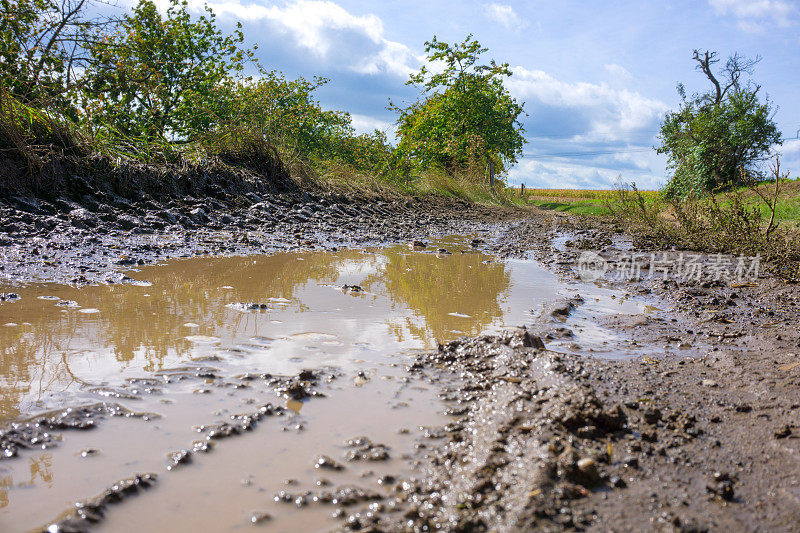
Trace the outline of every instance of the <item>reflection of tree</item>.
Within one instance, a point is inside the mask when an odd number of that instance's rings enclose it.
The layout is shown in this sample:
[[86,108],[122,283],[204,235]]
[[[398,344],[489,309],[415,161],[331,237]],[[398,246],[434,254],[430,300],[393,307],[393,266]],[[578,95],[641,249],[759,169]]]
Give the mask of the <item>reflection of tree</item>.
[[[399,247],[387,251],[388,260],[381,273],[370,276],[363,284],[368,287],[383,283],[394,302],[405,305],[414,311],[417,316],[424,319],[424,327],[412,319],[406,319],[408,329],[414,337],[425,342],[430,336],[441,341],[456,336],[451,330],[462,331],[466,334],[477,334],[502,315],[499,298],[510,286],[510,276],[503,264],[495,263],[482,264],[485,256],[475,253],[456,254],[439,257],[433,254],[409,252]],[[470,318],[452,316],[448,313],[467,314]],[[379,291],[372,287],[373,292]]]
[[20,328],[0,326],[0,367],[0,376],[2,376],[2,395],[0,395],[0,422],[19,416],[18,404],[20,397],[30,390],[31,375],[36,357],[36,349],[31,347],[29,342],[24,338]]
[[[350,276],[379,267],[378,274],[369,274],[361,284],[372,293],[387,294],[398,309],[410,308],[415,316],[405,317],[405,311],[387,319],[390,333],[401,342],[410,338],[427,345],[431,337],[442,340],[456,336],[450,330],[460,330],[467,334],[477,333],[502,315],[499,299],[509,286],[510,277],[502,264],[482,264],[483,256],[473,253],[439,257],[425,253],[410,253],[396,247],[387,251],[385,260],[357,252],[279,254],[274,256],[227,258],[194,258],[146,268],[132,276],[153,283],[148,287],[126,285],[92,286],[77,289],[61,286],[46,286],[22,290],[23,299],[13,304],[0,304],[0,322],[31,323],[27,326],[0,327],[0,422],[19,416],[22,401],[41,399],[45,393],[62,391],[82,379],[76,365],[85,365],[86,349],[106,350],[112,353],[105,367],[124,366],[137,358],[147,371],[161,369],[166,355],[186,356],[192,352],[185,335],[226,333],[242,337],[270,314],[237,313],[224,305],[236,302],[267,302],[270,297],[292,299],[307,283],[335,283],[343,275]],[[38,294],[51,294],[99,309],[100,313],[87,315],[36,298]],[[290,307],[297,312],[305,310],[302,303],[293,300]],[[194,331],[184,327],[185,322],[196,322],[202,327]],[[467,318],[449,316],[451,312],[471,315]]]
[[[51,454],[47,453],[43,453],[37,456],[33,456],[29,458],[30,479],[23,484],[28,485],[34,485],[38,476],[48,487],[52,486],[53,477],[52,470],[52,464],[53,458]],[[0,509],[7,507],[10,502],[9,495],[9,491],[14,485],[14,481],[11,475],[0,476]]]
[[[39,399],[43,392],[50,389],[53,382],[60,381],[65,387],[74,380],[68,368],[64,352],[68,348],[73,336],[75,318],[62,313],[57,309],[48,308],[45,312],[39,314],[40,322],[31,326],[19,325],[14,327],[0,326],[0,384],[2,391],[0,398],[0,422],[15,418],[20,414],[19,403],[21,398],[34,392]],[[34,300],[34,305],[26,307],[20,303],[11,308],[19,313],[14,315],[27,319],[31,312],[30,307],[36,307]],[[61,354],[61,357],[49,357],[48,354]],[[61,369],[62,365],[66,368],[66,373]],[[69,381],[64,385],[65,377]]]
[[[131,361],[137,350],[142,351],[154,370],[158,367],[157,363],[171,350],[179,355],[187,354],[191,345],[182,338],[190,332],[182,325],[189,321],[196,322],[209,329],[222,328],[230,324],[230,311],[224,304],[239,302],[263,302],[272,297],[291,299],[297,288],[310,280],[323,281],[335,281],[338,271],[337,266],[344,258],[331,254],[283,254],[274,256],[223,258],[201,258],[191,259],[152,269],[136,276],[152,282],[152,287],[132,287],[121,285],[98,295],[96,306],[102,311],[99,316],[103,323],[102,331],[108,345],[113,346],[117,361]],[[248,317],[237,316],[234,320],[234,329],[239,324]],[[230,285],[234,289],[219,289]]]
[[[153,283],[149,288],[128,285],[92,286],[76,289],[60,286],[46,286],[23,292],[23,300],[0,306],[0,422],[20,416],[20,400],[26,397],[41,398],[43,393],[64,390],[76,381],[80,381],[69,368],[70,362],[81,356],[81,348],[109,348],[117,361],[124,364],[138,355],[148,361],[147,370],[158,370],[166,354],[188,355],[191,345],[183,338],[192,332],[182,325],[189,321],[200,323],[207,330],[229,327],[234,331],[244,328],[253,317],[231,311],[224,304],[238,302],[265,301],[271,297],[291,299],[298,288],[312,280],[319,282],[334,282],[338,276],[338,268],[346,261],[361,257],[358,252],[282,254],[273,256],[223,258],[194,258],[146,269],[133,276]],[[76,300],[84,306],[100,309],[98,314],[84,315],[74,310],[56,306],[55,302],[37,300],[36,296],[43,293],[54,294],[62,298]],[[29,322],[30,326],[4,327],[5,322]],[[233,286],[229,291],[221,286]]]
[[11,476],[5,475],[7,476],[0,476],[0,509],[7,507],[9,503],[9,495],[8,490],[12,487],[13,481]]

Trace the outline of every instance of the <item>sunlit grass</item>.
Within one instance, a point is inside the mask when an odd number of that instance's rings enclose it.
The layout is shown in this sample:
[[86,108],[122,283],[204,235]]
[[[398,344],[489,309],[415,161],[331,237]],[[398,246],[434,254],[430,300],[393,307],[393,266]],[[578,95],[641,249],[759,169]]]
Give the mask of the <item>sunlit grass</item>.
[[[556,189],[531,189],[525,188],[524,203],[545,209],[579,215],[606,215],[611,214],[607,206],[617,203],[616,190]],[[787,223],[800,224],[800,181],[794,180],[785,182],[782,188],[776,211],[776,220]],[[737,191],[744,194],[746,204],[757,207],[765,219],[769,217],[770,213],[769,209],[761,199],[752,191],[744,187]],[[665,212],[671,211],[669,204],[661,198],[660,191],[640,191],[643,198],[649,204],[661,203],[660,209]],[[732,192],[718,193],[717,198],[724,202]],[[759,186],[769,189],[774,186],[772,182]],[[515,194],[518,198],[521,190],[514,189]]]
[[532,200],[528,199],[527,203],[544,209],[580,215],[606,215],[610,213],[606,205],[595,200],[591,200],[579,199],[575,201],[558,201]]

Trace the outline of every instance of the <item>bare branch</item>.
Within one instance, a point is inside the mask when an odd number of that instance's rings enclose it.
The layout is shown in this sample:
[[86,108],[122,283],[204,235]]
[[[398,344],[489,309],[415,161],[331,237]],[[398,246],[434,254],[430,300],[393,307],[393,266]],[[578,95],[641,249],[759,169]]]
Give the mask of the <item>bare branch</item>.
[[714,85],[716,93],[714,101],[715,105],[721,102],[723,94],[720,82],[718,81],[713,72],[712,67],[715,64],[719,62],[716,52],[704,51],[703,53],[695,48],[693,57],[698,63],[697,68],[701,70],[711,82]]

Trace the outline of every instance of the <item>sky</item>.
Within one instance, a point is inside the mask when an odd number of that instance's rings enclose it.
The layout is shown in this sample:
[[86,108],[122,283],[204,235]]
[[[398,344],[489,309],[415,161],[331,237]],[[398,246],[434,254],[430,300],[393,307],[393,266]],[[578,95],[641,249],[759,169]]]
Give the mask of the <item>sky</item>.
[[[647,189],[662,186],[669,176],[665,159],[652,150],[664,113],[679,106],[676,83],[683,82],[689,92],[708,89],[708,81],[696,68],[691,55],[695,48],[716,50],[723,58],[734,52],[761,59],[753,79],[776,106],[775,118],[786,142],[775,150],[782,153],[782,167],[800,176],[800,99],[796,96],[800,79],[800,0],[699,0],[649,1],[635,0],[483,1],[415,0],[368,2],[353,0],[207,0],[224,28],[241,21],[248,45],[258,44],[257,55],[262,65],[294,77],[326,76],[332,80],[317,93],[324,107],[351,112],[358,131],[384,130],[393,138],[395,114],[385,108],[390,98],[397,104],[411,104],[419,93],[404,82],[425,61],[424,42],[436,35],[441,41],[460,42],[470,33],[490,50],[485,57],[510,63],[513,75],[506,83],[512,95],[524,104],[527,142],[522,159],[508,172],[511,184],[552,188],[609,188],[621,179]],[[190,0],[190,5],[201,8],[202,0]]]

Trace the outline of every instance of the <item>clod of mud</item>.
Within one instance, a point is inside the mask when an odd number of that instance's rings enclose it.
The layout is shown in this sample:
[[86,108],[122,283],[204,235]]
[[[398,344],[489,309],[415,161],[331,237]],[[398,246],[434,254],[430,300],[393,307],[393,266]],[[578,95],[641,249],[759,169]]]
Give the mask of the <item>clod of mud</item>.
[[361,286],[357,285],[350,285],[346,284],[342,286],[342,291],[346,293],[352,293],[350,294],[360,293],[364,291],[364,290]]
[[[309,370],[303,370],[296,376],[287,378],[283,377],[265,376],[267,383],[275,389],[276,393],[283,396],[288,399],[299,401],[312,397],[323,397],[326,395],[318,390],[316,386],[323,375],[321,372],[316,372]],[[329,381],[335,379],[335,374],[331,373],[326,376]]]
[[343,470],[345,467],[330,457],[326,455],[319,455],[314,458],[314,467],[318,469],[337,470]]
[[271,307],[265,303],[250,302],[246,303],[237,302],[228,305],[229,308],[234,309],[238,311],[244,312],[251,311],[266,311]]
[[347,461],[384,461],[389,459],[389,447],[382,444],[375,444],[367,437],[361,436],[347,440],[345,445],[349,448],[345,455]]
[[255,412],[233,415],[230,416],[230,421],[221,422],[205,425],[200,425],[195,428],[197,432],[204,433],[207,440],[217,440],[226,438],[252,430],[255,426],[264,416],[283,415],[287,410],[281,406],[275,406],[270,403],[260,406]]
[[135,494],[142,490],[148,488],[157,481],[157,474],[151,473],[137,475],[117,482],[97,496],[89,500],[76,503],[74,510],[68,511],[55,521],[47,525],[43,530],[49,533],[82,533],[88,530],[92,525],[101,521],[104,517],[106,509],[109,505],[121,502],[126,498]]
[[365,502],[380,500],[382,496],[380,493],[354,486],[343,486],[331,491],[307,491],[300,493],[291,493],[283,490],[274,496],[274,502],[292,503],[299,507],[304,507],[310,504],[326,504],[333,505],[350,506]]
[[187,464],[191,462],[191,451],[186,449],[181,449],[168,454],[168,464],[167,469],[172,470],[176,468],[181,465]]
[[619,405],[603,403],[582,375],[583,365],[581,358],[547,351],[539,339],[523,329],[501,335],[459,340],[440,346],[438,351],[419,356],[415,371],[431,374],[446,382],[448,375],[457,374],[447,387],[443,397],[467,409],[457,420],[440,428],[425,428],[425,435],[434,440],[421,450],[417,460],[423,469],[423,476],[398,481],[398,491],[382,501],[390,511],[377,512],[367,509],[346,517],[343,526],[350,529],[457,530],[531,529],[589,525],[592,516],[571,510],[571,501],[583,497],[593,490],[612,490],[615,486],[603,471],[602,465],[608,462],[608,444],[626,435],[626,417]]
[[254,525],[260,525],[265,523],[272,519],[272,517],[269,513],[265,512],[261,512],[257,512],[251,513],[249,521]]
[[706,489],[712,497],[724,501],[730,501],[734,500],[735,494],[734,488],[735,480],[731,475],[725,472],[720,472],[718,471],[713,473]]
[[15,457],[20,449],[45,449],[56,445],[61,438],[49,431],[70,429],[81,430],[93,429],[103,416],[119,416],[151,419],[159,416],[153,413],[137,413],[115,403],[100,402],[95,404],[79,407],[72,407],[36,416],[27,421],[15,423],[0,431],[0,458],[8,458]]
[[563,321],[579,306],[584,303],[584,299],[579,295],[560,302],[556,303],[546,309],[544,314],[561,321]]

